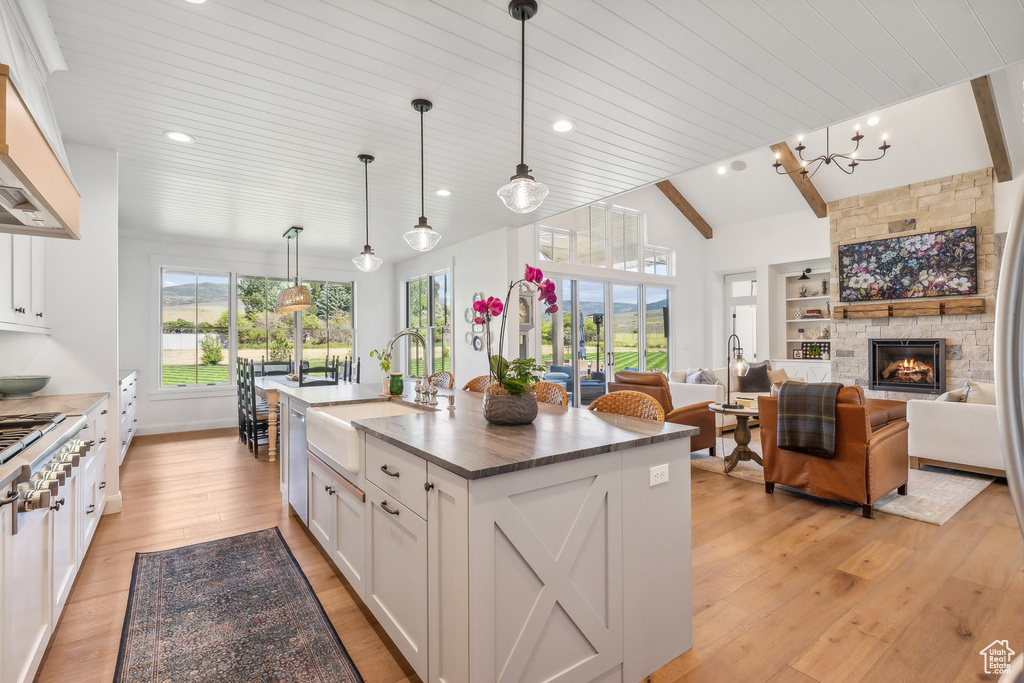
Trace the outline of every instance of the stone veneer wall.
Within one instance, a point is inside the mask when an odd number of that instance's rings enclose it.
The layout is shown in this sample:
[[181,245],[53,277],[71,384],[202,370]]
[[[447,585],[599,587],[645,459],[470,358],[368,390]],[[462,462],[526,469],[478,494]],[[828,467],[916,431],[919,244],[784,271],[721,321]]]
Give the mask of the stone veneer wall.
[[[833,310],[838,302],[838,246],[888,237],[898,233],[913,234],[976,225],[978,238],[978,295],[985,298],[985,310],[982,314],[853,319],[833,320],[832,381],[868,386],[868,338],[944,338],[946,342],[946,390],[958,388],[968,380],[993,382],[993,343],[998,260],[994,234],[992,169],[988,168],[839,200],[828,204],[831,235],[831,273]],[[866,392],[871,396],[900,400],[935,398],[928,393]]]

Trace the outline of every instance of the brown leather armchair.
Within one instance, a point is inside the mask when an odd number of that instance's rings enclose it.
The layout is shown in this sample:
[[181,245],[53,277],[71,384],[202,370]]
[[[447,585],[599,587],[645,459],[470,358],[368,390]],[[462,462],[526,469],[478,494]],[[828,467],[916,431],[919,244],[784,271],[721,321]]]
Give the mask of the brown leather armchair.
[[874,502],[894,490],[906,496],[909,466],[908,449],[908,425],[905,419],[885,420],[878,418],[891,412],[890,400],[874,405],[872,400],[866,399],[860,385],[840,388],[836,408],[836,454],[834,460],[777,448],[778,398],[762,396],[758,401],[765,486],[766,493],[773,493],[776,483],[799,489],[818,497],[851,501],[861,505],[864,518],[872,517]]
[[698,403],[678,408],[673,407],[667,376],[659,371],[650,372],[620,371],[615,373],[615,381],[608,383],[608,391],[637,391],[650,395],[660,403],[665,412],[665,421],[699,427],[700,433],[690,438],[690,451],[697,451],[708,447],[710,455],[715,456],[716,433],[715,416],[708,408],[711,402]]

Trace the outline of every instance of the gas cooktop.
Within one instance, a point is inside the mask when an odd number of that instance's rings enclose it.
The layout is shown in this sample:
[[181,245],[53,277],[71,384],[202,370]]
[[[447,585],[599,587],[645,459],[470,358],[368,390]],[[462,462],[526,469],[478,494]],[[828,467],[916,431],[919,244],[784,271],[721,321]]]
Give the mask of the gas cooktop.
[[24,450],[32,443],[57,426],[66,416],[62,413],[37,413],[31,414],[0,416],[0,465]]

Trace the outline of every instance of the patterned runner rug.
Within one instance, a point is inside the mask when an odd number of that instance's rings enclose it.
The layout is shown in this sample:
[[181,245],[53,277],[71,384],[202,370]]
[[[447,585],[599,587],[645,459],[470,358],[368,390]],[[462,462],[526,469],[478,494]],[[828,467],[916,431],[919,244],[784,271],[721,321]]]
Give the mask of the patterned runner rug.
[[114,683],[182,681],[265,681],[359,683],[363,681],[311,587],[276,526],[266,530],[164,551],[136,554]]

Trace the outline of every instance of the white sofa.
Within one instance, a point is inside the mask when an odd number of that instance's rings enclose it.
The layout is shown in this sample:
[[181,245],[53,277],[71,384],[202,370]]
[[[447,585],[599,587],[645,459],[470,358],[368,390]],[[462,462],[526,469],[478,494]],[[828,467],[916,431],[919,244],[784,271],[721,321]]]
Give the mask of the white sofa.
[[[726,388],[725,384],[727,369],[723,367],[711,369],[722,384],[691,384],[681,380],[685,380],[686,372],[672,372],[669,376],[669,385],[673,406],[678,408],[684,406],[707,401],[722,403],[726,401]],[[745,397],[767,396],[770,392],[742,392],[738,390],[738,380],[734,376],[731,381],[731,395],[734,400],[736,396]],[[733,429],[736,423],[735,416],[718,414],[717,419],[718,432]],[[757,420],[750,420],[749,425],[757,425]]]
[[[1006,476],[995,404],[960,402],[962,390],[955,390],[942,395],[933,401],[923,400],[910,400],[907,404],[907,419],[909,423],[908,446],[911,467],[917,469],[922,463],[1000,476]],[[994,395],[994,385],[981,385],[992,390]]]

